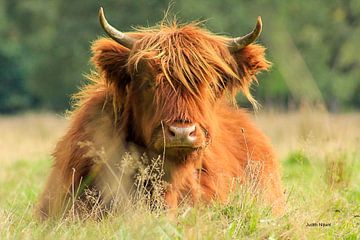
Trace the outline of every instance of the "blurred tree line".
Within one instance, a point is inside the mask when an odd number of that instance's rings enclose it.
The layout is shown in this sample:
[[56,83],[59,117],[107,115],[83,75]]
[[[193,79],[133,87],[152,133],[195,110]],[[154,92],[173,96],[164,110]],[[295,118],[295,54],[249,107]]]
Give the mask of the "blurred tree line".
[[[254,95],[263,105],[267,104],[287,109],[304,102],[323,103],[331,110],[360,108],[360,59],[357,54],[360,44],[360,0],[325,1],[237,0],[209,0],[205,1],[183,0],[171,4],[171,13],[176,15],[181,21],[206,20],[204,26],[217,33],[235,36],[242,35],[250,31],[254,25],[258,14],[263,17],[264,29],[260,40],[268,49],[268,57],[274,64],[270,74],[262,74],[259,86],[254,91]],[[47,1],[35,0],[0,0],[0,112],[6,113],[29,109],[47,109],[62,111],[69,106],[69,97],[75,92],[85,78],[83,74],[89,73],[90,42],[105,34],[98,23],[98,9],[102,5],[111,24],[124,31],[131,31],[132,26],[150,26],[160,21],[169,5],[169,0],[120,0],[86,1],[52,0]]]

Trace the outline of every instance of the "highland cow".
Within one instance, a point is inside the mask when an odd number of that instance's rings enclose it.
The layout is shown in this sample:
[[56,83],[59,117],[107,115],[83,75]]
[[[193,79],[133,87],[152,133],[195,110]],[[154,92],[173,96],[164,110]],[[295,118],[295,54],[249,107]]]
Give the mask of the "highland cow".
[[[274,212],[282,213],[284,205],[284,200],[279,171],[279,165],[269,140],[256,127],[245,110],[238,108],[234,102],[237,92],[241,91],[253,105],[257,105],[249,90],[258,73],[268,69],[270,64],[264,57],[265,48],[253,42],[260,36],[262,25],[260,16],[253,31],[242,37],[232,38],[216,35],[204,29],[197,23],[186,24],[168,23],[163,22],[156,27],[139,29],[135,32],[123,33],[111,26],[107,21],[101,7],[99,15],[101,25],[111,39],[101,38],[92,44],[92,61],[97,71],[90,76],[92,82],[77,95],[78,103],[71,116],[71,121],[68,131],[58,143],[54,152],[54,163],[44,191],[41,197],[38,211],[42,218],[57,216],[65,211],[69,202],[74,195],[80,197],[86,189],[97,189],[102,195],[102,202],[108,202],[114,197],[111,188],[120,189],[123,200],[131,198],[136,168],[116,170],[124,173],[121,179],[114,184],[110,174],[120,162],[126,154],[138,159],[144,153],[151,157],[160,156],[163,161],[164,180],[167,184],[163,196],[167,208],[175,208],[187,197],[193,204],[197,202],[226,201],[231,190],[234,179],[244,182],[249,179],[248,166],[251,162],[257,162],[262,166],[258,174],[258,184],[264,198],[273,208]],[[99,161],[101,152],[103,161]]]

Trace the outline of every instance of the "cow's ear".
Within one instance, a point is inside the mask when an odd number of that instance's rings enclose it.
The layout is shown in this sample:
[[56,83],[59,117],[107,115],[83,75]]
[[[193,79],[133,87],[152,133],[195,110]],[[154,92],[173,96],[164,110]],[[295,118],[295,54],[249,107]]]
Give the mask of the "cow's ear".
[[130,79],[127,69],[127,63],[130,50],[124,47],[118,43],[110,39],[103,38],[94,42],[91,49],[93,54],[91,60],[97,69],[100,74],[108,84],[114,84],[121,88],[125,88],[125,86],[129,83]]
[[250,87],[253,82],[257,82],[256,75],[262,71],[266,71],[270,68],[271,64],[270,62],[266,60],[265,55],[265,49],[263,46],[255,44],[250,44],[242,49],[237,51],[232,54],[237,64],[237,68],[239,76],[238,81],[232,86],[238,89],[240,88],[246,97],[254,104],[256,104],[256,102],[253,98],[250,92]]

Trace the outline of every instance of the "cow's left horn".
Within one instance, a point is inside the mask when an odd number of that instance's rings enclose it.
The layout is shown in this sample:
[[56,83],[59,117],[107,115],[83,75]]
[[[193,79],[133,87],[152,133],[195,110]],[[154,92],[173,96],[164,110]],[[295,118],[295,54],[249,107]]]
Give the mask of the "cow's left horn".
[[108,23],[104,15],[104,12],[102,7],[100,7],[99,12],[99,20],[102,27],[108,35],[109,36],[114,40],[124,46],[130,49],[131,49],[135,41],[135,39],[128,36],[115,28]]
[[231,39],[229,43],[228,42],[228,47],[231,53],[239,50],[252,43],[258,38],[261,32],[262,28],[262,21],[260,15],[257,19],[257,22],[255,27],[252,32],[251,32],[244,36]]

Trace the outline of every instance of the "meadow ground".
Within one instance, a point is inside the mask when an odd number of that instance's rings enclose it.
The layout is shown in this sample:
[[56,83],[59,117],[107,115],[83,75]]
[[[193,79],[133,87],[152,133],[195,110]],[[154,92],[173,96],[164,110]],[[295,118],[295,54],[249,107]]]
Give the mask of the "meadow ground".
[[91,220],[83,221],[72,218],[59,221],[49,221],[42,223],[36,221],[33,214],[34,206],[45,182],[51,163],[50,153],[58,137],[65,131],[67,124],[62,117],[51,114],[25,114],[17,116],[4,116],[0,118],[0,239],[245,239],[360,239],[360,113],[352,113],[335,115],[304,110],[296,113],[260,112],[253,118],[265,133],[271,138],[282,165],[282,176],[287,198],[287,213],[281,217],[272,217],[268,208],[257,205],[252,197],[240,190],[232,196],[227,204],[214,203],[210,206],[183,207],[176,218],[172,218],[167,215],[136,209],[122,214],[109,216],[101,221]]

